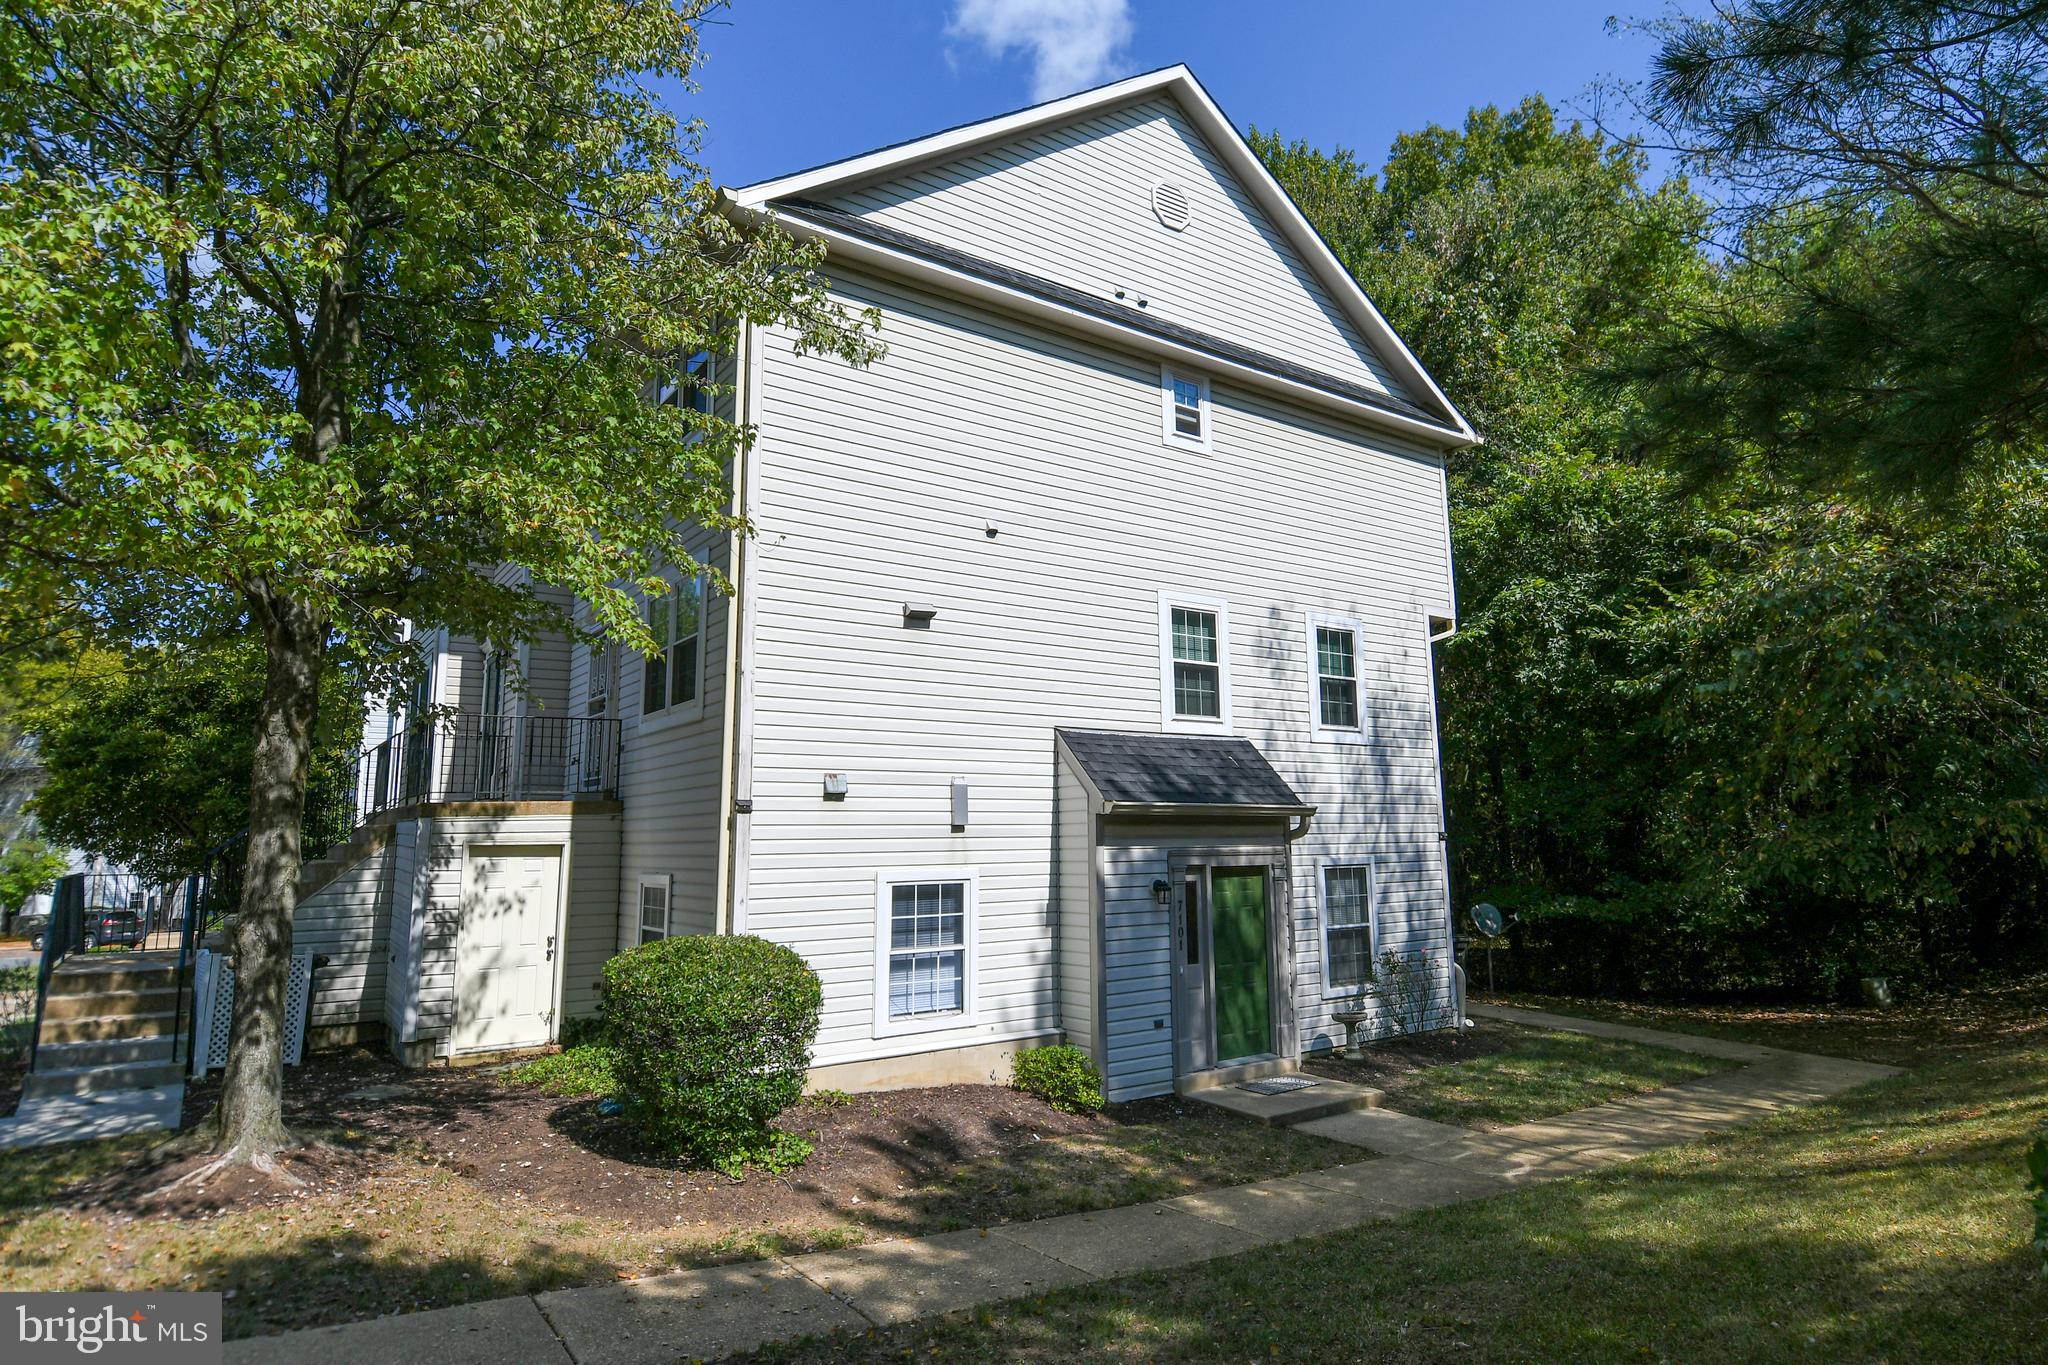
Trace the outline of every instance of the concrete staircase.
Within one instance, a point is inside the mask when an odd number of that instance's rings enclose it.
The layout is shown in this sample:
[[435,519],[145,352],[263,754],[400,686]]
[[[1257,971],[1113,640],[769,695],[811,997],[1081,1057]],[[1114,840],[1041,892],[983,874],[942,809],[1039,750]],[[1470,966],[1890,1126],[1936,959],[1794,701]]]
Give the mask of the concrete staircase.
[[150,1090],[181,1083],[185,1066],[173,1060],[178,992],[176,955],[134,953],[77,955],[66,960],[50,978],[33,1070],[24,1080],[23,1100],[127,1090]]

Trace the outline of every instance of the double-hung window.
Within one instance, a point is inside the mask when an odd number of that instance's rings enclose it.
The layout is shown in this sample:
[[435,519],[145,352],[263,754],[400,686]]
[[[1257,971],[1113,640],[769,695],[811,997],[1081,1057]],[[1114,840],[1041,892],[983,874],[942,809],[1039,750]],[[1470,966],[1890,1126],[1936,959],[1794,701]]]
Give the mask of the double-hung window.
[[669,593],[649,598],[646,605],[646,620],[658,652],[644,661],[642,711],[649,716],[666,711],[691,714],[699,710],[703,680],[702,627],[705,592],[705,578],[701,574],[676,586]]
[[1323,964],[1326,994],[1354,994],[1371,979],[1375,938],[1375,912],[1373,890],[1373,867],[1369,861],[1328,863],[1322,869]]
[[973,874],[948,870],[884,876],[878,879],[878,954],[876,1032],[893,1033],[959,1026],[972,1016],[972,959],[977,881]]
[[664,876],[640,879],[638,883],[638,941],[643,944],[667,937],[669,932],[670,890],[670,878]]
[[1363,633],[1358,620],[1312,613],[1308,614],[1306,643],[1309,667],[1309,708],[1312,733],[1317,739],[1363,742],[1368,732],[1362,676],[1361,644]]
[[1209,382],[1201,377],[1167,368],[1161,368],[1162,437],[1166,444],[1184,446],[1206,451],[1211,449],[1212,407]]
[[1163,592],[1160,599],[1161,676],[1163,718],[1169,728],[1229,728],[1231,717],[1227,605],[1218,600]]

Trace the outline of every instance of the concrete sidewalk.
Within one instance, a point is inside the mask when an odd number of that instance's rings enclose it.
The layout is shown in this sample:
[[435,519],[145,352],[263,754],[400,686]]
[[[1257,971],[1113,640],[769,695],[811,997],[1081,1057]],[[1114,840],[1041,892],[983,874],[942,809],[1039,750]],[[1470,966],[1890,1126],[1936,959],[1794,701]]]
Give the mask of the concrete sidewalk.
[[284,1361],[297,1365],[477,1365],[505,1361],[582,1365],[662,1365],[680,1359],[710,1359],[795,1336],[887,1325],[1079,1283],[1181,1265],[1507,1191],[1523,1184],[1578,1174],[1895,1074],[1895,1068],[1522,1010],[1474,1006],[1472,1014],[1549,1028],[1627,1039],[1743,1062],[1741,1067],[1686,1084],[1495,1132],[1478,1133],[1380,1109],[1361,1109],[1308,1121],[1301,1129],[1381,1154],[1354,1164],[1116,1209],[520,1297],[227,1343],[226,1358],[235,1365]]

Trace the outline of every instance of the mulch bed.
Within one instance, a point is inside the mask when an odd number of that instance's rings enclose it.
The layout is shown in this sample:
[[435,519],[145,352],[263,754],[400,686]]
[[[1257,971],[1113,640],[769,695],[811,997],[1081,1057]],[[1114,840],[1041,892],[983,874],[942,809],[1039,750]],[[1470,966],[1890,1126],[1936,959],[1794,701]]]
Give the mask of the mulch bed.
[[[781,1177],[753,1172],[743,1183],[639,1149],[621,1119],[600,1115],[593,1099],[563,1099],[475,1070],[410,1071],[365,1050],[325,1054],[291,1073],[285,1096],[287,1124],[323,1139],[319,1145],[286,1155],[283,1165],[306,1185],[299,1189],[251,1170],[238,1170],[169,1191],[162,1187],[205,1164],[206,1157],[167,1146],[75,1191],[66,1203],[145,1216],[193,1217],[288,1203],[312,1191],[344,1194],[370,1180],[416,1170],[422,1161],[445,1167],[509,1204],[615,1220],[637,1228],[791,1224],[841,1220],[863,1204],[884,1206],[929,1187],[962,1163],[995,1158],[1051,1137],[1108,1130],[1113,1118],[1065,1114],[1008,1087],[968,1085],[862,1094],[838,1103],[809,1103],[785,1113],[779,1124],[809,1137],[817,1150],[803,1166]],[[187,1087],[184,1121],[190,1125],[210,1111],[218,1090],[217,1076]]]
[[1430,1068],[1472,1060],[1516,1048],[1529,1035],[1520,1027],[1492,1021],[1480,1021],[1466,1031],[1446,1030],[1416,1036],[1391,1038],[1365,1044],[1363,1062],[1345,1061],[1339,1049],[1303,1058],[1303,1069],[1308,1073],[1363,1086],[1382,1089],[1390,1082]]

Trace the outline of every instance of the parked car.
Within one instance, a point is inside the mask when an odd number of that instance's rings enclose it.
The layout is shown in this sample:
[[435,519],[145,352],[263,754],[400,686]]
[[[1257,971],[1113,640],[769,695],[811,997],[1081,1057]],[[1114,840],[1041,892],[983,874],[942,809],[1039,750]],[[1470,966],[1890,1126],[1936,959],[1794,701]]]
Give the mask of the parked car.
[[93,908],[85,913],[81,947],[88,951],[98,946],[111,945],[134,946],[140,944],[146,933],[142,917],[138,911],[122,908]]
[[16,919],[14,925],[14,933],[19,936],[28,939],[32,948],[40,952],[44,943],[48,920],[48,916],[43,914],[23,914]]

